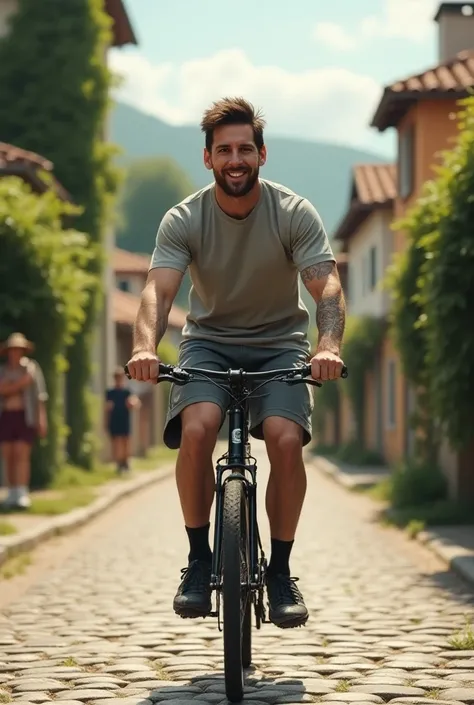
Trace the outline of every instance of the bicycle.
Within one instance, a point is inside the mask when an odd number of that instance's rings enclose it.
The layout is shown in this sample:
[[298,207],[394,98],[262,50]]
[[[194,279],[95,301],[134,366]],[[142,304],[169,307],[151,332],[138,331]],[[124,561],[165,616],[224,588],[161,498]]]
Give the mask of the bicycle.
[[[229,423],[227,452],[218,459],[216,466],[216,492],[215,521],[211,578],[211,589],[215,597],[215,608],[208,616],[217,617],[219,631],[223,631],[225,684],[227,697],[230,702],[241,702],[244,692],[244,669],[250,667],[252,656],[251,630],[252,626],[251,610],[253,604],[256,628],[267,622],[264,601],[264,593],[267,562],[261,541],[257,520],[256,493],[256,460],[251,454],[249,439],[248,399],[267,383],[277,381],[291,385],[303,383],[321,387],[322,383],[311,378],[311,365],[261,372],[246,372],[242,370],[219,371],[188,367],[184,368],[160,363],[157,383],[167,381],[181,386],[197,379],[204,379],[229,392],[231,400],[227,413]],[[221,620],[221,598],[223,602],[223,630]],[[347,377],[347,368],[343,367],[341,377]],[[253,389],[249,387],[250,382],[259,383]],[[130,379],[128,368],[124,366],[126,375]]]

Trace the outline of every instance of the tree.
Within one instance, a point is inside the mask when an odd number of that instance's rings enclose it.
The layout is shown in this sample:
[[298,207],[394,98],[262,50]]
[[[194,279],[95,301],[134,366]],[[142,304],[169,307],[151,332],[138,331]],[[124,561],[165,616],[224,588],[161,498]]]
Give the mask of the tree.
[[75,212],[71,206],[62,202],[51,192],[38,196],[19,177],[5,177],[0,180],[0,307],[2,313],[0,324],[0,339],[4,340],[12,331],[19,330],[29,337],[35,345],[35,357],[43,371],[49,396],[47,406],[49,422],[48,439],[35,449],[32,466],[32,486],[39,487],[47,485],[61,464],[64,435],[64,407],[63,380],[65,368],[65,354],[73,336],[83,325],[91,278],[87,270],[88,261],[94,256],[94,250],[86,235],[70,229],[64,230],[61,222]]
[[134,161],[128,170],[123,189],[120,206],[121,222],[117,232],[117,241],[120,246],[130,251],[151,254],[155,241],[158,226],[166,211],[181,201],[193,192],[194,188],[186,173],[169,157],[152,157]]
[[111,77],[105,62],[106,52],[110,42],[110,20],[103,8],[103,0],[24,0],[18,0],[18,10],[12,17],[10,34],[0,41],[0,133],[2,140],[36,152],[53,161],[56,175],[78,205],[83,207],[75,225],[90,236],[91,242],[99,246],[94,249],[95,256],[88,261],[90,292],[83,325],[68,352],[69,369],[67,381],[68,423],[71,429],[68,445],[71,461],[91,468],[93,455],[91,443],[92,413],[88,391],[91,376],[92,334],[100,301],[103,254],[101,244],[111,198],[117,187],[118,173],[112,165],[113,147],[104,141]]

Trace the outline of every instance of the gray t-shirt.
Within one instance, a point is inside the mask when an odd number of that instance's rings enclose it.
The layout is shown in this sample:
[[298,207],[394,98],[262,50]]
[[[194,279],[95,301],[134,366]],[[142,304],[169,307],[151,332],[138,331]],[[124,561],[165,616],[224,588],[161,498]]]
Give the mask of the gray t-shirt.
[[298,272],[318,262],[335,260],[327,235],[318,213],[310,202],[285,187],[261,178],[261,196],[257,205],[247,218],[239,220],[226,215],[217,204],[214,183],[187,198],[167,212],[160,223],[150,268],[174,268],[184,273],[189,266],[192,286],[189,297],[189,311],[183,331],[183,338],[204,339],[233,344],[268,346],[310,350],[307,338],[309,313],[301,298]]

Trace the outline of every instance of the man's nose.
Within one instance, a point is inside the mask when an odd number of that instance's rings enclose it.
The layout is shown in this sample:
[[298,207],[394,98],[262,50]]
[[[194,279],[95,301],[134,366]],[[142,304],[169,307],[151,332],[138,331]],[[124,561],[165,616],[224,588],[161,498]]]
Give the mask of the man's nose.
[[229,164],[232,166],[238,166],[242,164],[242,156],[239,150],[237,148],[231,152],[229,160]]

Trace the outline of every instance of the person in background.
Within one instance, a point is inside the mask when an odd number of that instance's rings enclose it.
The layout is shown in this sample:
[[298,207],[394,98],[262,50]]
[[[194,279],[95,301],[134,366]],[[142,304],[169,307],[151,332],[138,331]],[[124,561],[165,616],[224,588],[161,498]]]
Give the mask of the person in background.
[[6,363],[0,366],[0,445],[5,476],[8,492],[4,505],[8,508],[26,509],[31,505],[29,494],[31,449],[37,437],[44,438],[48,430],[46,405],[48,396],[42,371],[38,363],[29,357],[33,351],[33,344],[20,333],[13,333],[0,347],[0,355],[6,355]]
[[123,368],[117,367],[114,373],[114,386],[106,391],[105,425],[111,439],[113,456],[119,474],[129,470],[130,446],[131,421],[130,414],[131,409],[140,408],[141,403],[137,396],[133,394],[125,385],[125,376]]

